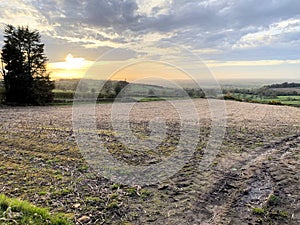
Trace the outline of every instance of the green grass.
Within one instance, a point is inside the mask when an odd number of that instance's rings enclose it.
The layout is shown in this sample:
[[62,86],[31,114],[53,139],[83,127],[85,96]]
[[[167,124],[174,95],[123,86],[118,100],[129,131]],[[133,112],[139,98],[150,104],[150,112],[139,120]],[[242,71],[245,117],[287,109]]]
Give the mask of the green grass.
[[147,98],[143,98],[138,101],[141,102],[145,102],[160,101],[165,101],[166,99],[158,97],[145,97]]
[[262,215],[266,213],[265,209],[257,207],[254,207],[252,210],[254,214]]
[[74,93],[74,90],[63,90],[55,89],[51,92],[56,93]]
[[258,95],[242,94],[236,93],[232,93],[231,96],[233,97],[232,100],[246,101],[256,103],[268,104],[279,105],[299,106],[300,108],[300,96],[278,96],[275,98],[268,98],[264,96],[260,97]]
[[291,99],[295,101],[300,101],[300,96],[277,96],[277,98],[284,101],[288,100],[292,100]]
[[121,188],[123,186],[120,184],[115,184],[117,183],[113,184],[112,183],[111,188],[114,190]]
[[136,188],[132,187],[128,188],[127,187],[126,192],[131,196],[137,195],[136,194]]
[[300,96],[278,96],[279,101],[283,102],[281,103],[287,105],[300,106]]
[[300,105],[300,101],[282,101],[281,100],[282,104],[291,105]]
[[107,208],[110,209],[117,209],[119,207],[118,202],[114,201],[112,202],[109,204],[108,204]]
[[280,202],[280,198],[277,196],[272,194],[272,195],[269,196],[268,201],[269,204],[272,205],[278,204]]
[[70,225],[72,224],[66,217],[61,214],[57,214],[53,215],[46,209],[37,207],[33,205],[26,201],[22,201],[14,198],[9,198],[1,193],[0,196],[0,224],[6,225],[17,224],[35,225],[39,224],[60,225]]

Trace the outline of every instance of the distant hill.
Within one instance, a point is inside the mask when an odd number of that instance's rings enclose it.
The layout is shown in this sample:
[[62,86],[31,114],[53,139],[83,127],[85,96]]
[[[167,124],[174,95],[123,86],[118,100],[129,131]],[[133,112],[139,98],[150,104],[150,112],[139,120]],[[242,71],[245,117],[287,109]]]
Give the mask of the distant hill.
[[283,82],[285,83],[277,84],[268,85],[265,87],[272,88],[300,88],[300,83],[296,83],[292,82],[293,83]]
[[293,83],[283,82],[285,83],[278,84],[274,84],[266,86],[264,86],[264,88],[270,91],[271,91],[275,92],[278,95],[299,95],[300,93],[300,83],[296,83],[292,82]]
[[[56,96],[64,96],[64,93],[67,93],[67,95],[73,97],[72,92],[73,94],[77,90],[82,93],[98,93],[101,89],[102,94],[107,97],[110,94],[115,92],[115,88],[118,83],[123,81],[107,80],[109,81],[103,80],[97,80],[81,79],[83,80],[75,79],[63,79],[55,81],[55,90]],[[152,84],[134,83],[129,83],[124,90],[123,95],[130,97],[185,97],[187,93],[181,89],[177,88],[167,87]]]

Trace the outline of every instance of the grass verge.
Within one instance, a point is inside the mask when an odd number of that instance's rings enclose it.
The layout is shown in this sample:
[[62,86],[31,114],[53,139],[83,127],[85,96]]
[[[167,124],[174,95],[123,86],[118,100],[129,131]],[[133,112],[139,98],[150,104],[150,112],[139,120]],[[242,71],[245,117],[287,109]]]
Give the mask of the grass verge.
[[17,224],[36,225],[36,224],[59,225],[69,225],[73,224],[63,215],[59,214],[52,215],[48,210],[44,208],[40,208],[33,205],[26,201],[22,201],[14,198],[10,198],[0,193],[0,224],[6,225]]

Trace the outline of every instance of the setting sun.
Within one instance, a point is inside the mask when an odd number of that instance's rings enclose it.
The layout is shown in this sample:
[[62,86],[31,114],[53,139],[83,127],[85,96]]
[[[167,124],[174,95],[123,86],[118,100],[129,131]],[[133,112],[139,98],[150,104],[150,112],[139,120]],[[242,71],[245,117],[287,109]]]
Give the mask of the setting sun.
[[48,67],[53,73],[53,77],[62,78],[78,78],[84,76],[84,75],[86,71],[93,62],[83,59],[85,58],[78,57],[74,57],[70,52],[66,57],[64,62],[57,62],[49,63]]
[[62,66],[66,69],[68,70],[73,69],[79,69],[85,66],[85,59],[83,58],[74,58],[72,54],[68,54],[66,58],[65,57],[65,61]]

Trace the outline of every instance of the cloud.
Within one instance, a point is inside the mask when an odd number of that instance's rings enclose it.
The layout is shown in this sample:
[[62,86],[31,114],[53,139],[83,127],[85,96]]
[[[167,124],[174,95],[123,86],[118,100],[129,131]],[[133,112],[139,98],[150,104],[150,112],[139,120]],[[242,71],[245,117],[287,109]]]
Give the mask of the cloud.
[[[47,18],[50,24],[60,24],[56,29],[57,36],[69,36],[73,38],[81,38],[85,39],[88,35],[99,41],[107,41],[107,45],[114,43],[119,43],[139,41],[144,37],[152,33],[161,33],[161,39],[169,38],[173,42],[193,44],[195,48],[200,48],[207,44],[211,47],[217,47],[227,48],[233,46],[239,41],[241,37],[248,35],[247,30],[252,29],[252,33],[268,28],[271,24],[290,19],[296,15],[299,15],[300,2],[296,0],[288,0],[284,1],[276,0],[263,2],[256,0],[246,0],[242,1],[232,0],[217,0],[219,1],[207,0],[198,1],[192,0],[175,0],[171,1],[153,0],[146,1],[138,0],[81,0],[33,0],[31,4],[42,14]],[[169,33],[173,33],[173,37],[170,37]],[[165,33],[169,34],[164,37]],[[106,37],[102,34],[105,33]]]
[[39,10],[49,21],[51,23],[58,23],[64,26],[71,25],[84,25],[95,26],[99,28],[110,28],[113,30],[124,28],[134,22],[138,19],[138,15],[135,14],[138,8],[137,3],[133,0],[109,0],[111,1],[103,0],[60,0],[62,1],[56,0],[33,0],[32,2],[33,6]]
[[256,47],[261,45],[264,46],[273,44],[277,43],[281,43],[282,44],[288,42],[290,45],[291,41],[299,41],[300,25],[300,16],[298,20],[294,18],[274,23],[274,24],[269,25],[269,27],[260,31],[252,33],[249,33],[243,36],[233,47],[240,48],[251,48]]
[[4,25],[8,24],[12,24],[17,26],[25,26],[29,25],[41,31],[45,31],[53,29],[51,27],[47,26],[47,20],[41,16],[40,12],[29,4],[27,4],[27,1],[12,0],[10,1],[1,1],[0,4],[1,9],[0,12],[0,25],[2,29],[0,30],[4,30]]
[[253,0],[244,0],[242,1],[229,1],[232,2],[230,9],[225,15],[227,15],[230,21],[236,21],[236,27],[241,28],[247,26],[259,26],[268,27],[269,24],[283,20],[287,20],[295,15],[299,15],[300,2],[296,0],[288,0],[284,1],[278,0],[265,1]]
[[[113,49],[125,49],[119,57],[115,56],[117,60],[135,58],[141,55],[152,54],[153,58],[160,59],[161,57],[158,52],[165,54],[172,53],[172,47],[161,45],[162,42],[167,42],[187,48],[205,60],[231,61],[238,60],[244,61],[277,60],[294,60],[299,59],[300,33],[300,0],[272,0],[268,1],[250,0],[140,0],[12,0],[0,2],[0,24],[8,23],[17,24],[22,21],[40,30],[46,45],[46,49],[52,62],[58,60],[63,60],[69,52],[74,55],[81,55],[88,60],[93,61],[106,51]],[[176,56],[181,54],[176,51]]]
[[240,66],[244,67],[255,66],[253,67],[262,66],[268,66],[281,65],[286,64],[284,65],[292,64],[296,64],[300,65],[300,60],[261,60],[251,61],[247,60],[249,61],[229,61],[225,62],[215,61],[209,61],[205,62],[207,66],[212,67],[225,67]]
[[146,0],[148,1],[142,0],[137,0],[138,9],[138,13],[142,15],[148,16],[152,16],[164,14],[169,14],[170,5],[172,4],[172,0]]

